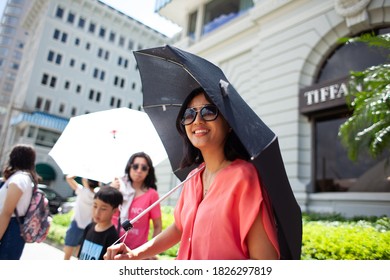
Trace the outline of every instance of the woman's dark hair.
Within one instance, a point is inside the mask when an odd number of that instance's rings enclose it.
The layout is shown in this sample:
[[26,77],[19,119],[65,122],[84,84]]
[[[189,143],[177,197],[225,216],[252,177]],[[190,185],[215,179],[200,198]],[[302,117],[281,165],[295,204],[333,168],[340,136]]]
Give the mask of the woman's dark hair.
[[116,188],[105,185],[100,188],[98,192],[95,193],[94,198],[94,199],[98,199],[106,203],[111,205],[114,209],[119,207],[123,202],[123,196],[121,192],[117,189]]
[[[199,149],[193,146],[186,134],[185,127],[181,122],[182,117],[190,102],[193,98],[200,94],[204,93],[206,100],[211,104],[215,105],[201,86],[193,90],[187,97],[183,103],[178,114],[176,121],[176,127],[180,135],[182,136],[184,145],[183,148],[183,157],[179,168],[183,168],[191,166],[193,164],[199,164],[204,161],[203,157]],[[229,132],[225,143],[224,150],[225,157],[230,161],[240,158],[246,160],[250,158],[248,153],[234,131],[234,130]],[[221,112],[219,115],[222,116]]]
[[150,156],[143,152],[139,152],[133,154],[128,161],[128,162],[125,168],[125,173],[129,180],[132,182],[132,180],[129,174],[130,169],[135,159],[135,158],[140,157],[144,158],[147,162],[147,164],[149,168],[148,173],[145,179],[145,186],[148,188],[152,188],[156,190],[157,190],[157,184],[156,186],[157,180],[155,174],[155,170],[151,159]]
[[12,176],[16,171],[22,170],[30,173],[35,184],[39,183],[38,182],[38,177],[35,168],[36,153],[34,148],[32,146],[23,144],[19,144],[14,146],[9,155],[9,158],[6,166],[3,171],[3,176],[5,180]]

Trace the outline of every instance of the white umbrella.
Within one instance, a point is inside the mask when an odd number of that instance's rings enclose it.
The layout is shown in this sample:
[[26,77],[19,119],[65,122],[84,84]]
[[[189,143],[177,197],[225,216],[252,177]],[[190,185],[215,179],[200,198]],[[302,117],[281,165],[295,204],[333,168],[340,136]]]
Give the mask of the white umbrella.
[[59,166],[64,174],[72,174],[81,177],[87,178],[105,183],[112,181],[116,177],[124,176],[124,170],[128,160],[133,153],[140,152],[145,152],[150,156],[155,166],[167,158],[167,154],[158,134],[147,114],[143,112],[126,108],[114,109],[87,114],[71,118],[68,124],[50,152],[49,154]]

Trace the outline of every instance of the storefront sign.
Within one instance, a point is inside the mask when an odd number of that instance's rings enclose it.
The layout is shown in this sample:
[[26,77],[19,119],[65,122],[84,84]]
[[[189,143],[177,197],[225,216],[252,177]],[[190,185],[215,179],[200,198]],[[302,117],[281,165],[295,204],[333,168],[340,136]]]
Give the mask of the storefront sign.
[[313,112],[323,110],[340,106],[346,104],[345,98],[348,94],[347,78],[343,78],[329,83],[324,84],[320,84],[305,88],[300,91],[299,105],[299,109],[301,113],[305,114],[309,114]]

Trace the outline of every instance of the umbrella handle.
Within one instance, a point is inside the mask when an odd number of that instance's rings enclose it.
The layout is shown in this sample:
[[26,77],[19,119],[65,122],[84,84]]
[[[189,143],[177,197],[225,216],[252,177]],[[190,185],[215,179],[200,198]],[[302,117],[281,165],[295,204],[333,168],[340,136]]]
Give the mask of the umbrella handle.
[[201,171],[206,167],[204,166],[190,176],[186,178],[183,182],[180,183],[168,192],[155,202],[142,212],[130,221],[128,220],[124,221],[121,225],[126,232],[132,228],[133,228],[133,224],[137,221],[147,213],[154,207],[162,201],[166,199],[168,197],[180,187],[195,175]]

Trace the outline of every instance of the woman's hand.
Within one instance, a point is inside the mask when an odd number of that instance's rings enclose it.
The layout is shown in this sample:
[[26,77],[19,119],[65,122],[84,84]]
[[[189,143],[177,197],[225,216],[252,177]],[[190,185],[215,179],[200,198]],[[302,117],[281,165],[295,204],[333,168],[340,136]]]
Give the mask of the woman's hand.
[[120,244],[113,245],[107,248],[107,250],[104,256],[103,255],[104,260],[129,260],[136,256],[133,253],[124,243],[120,243]]

